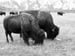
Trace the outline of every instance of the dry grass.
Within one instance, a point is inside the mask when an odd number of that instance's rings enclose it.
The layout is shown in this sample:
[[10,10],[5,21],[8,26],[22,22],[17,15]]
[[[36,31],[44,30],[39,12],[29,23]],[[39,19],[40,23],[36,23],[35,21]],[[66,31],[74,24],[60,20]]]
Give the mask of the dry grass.
[[60,28],[60,32],[58,36],[56,37],[61,40],[55,40],[53,41],[49,40],[45,40],[43,45],[29,46],[28,46],[25,44],[24,43],[22,39],[20,39],[19,35],[15,34],[13,34],[14,42],[13,43],[10,41],[9,45],[6,41],[6,39],[4,31],[3,24],[2,25],[4,16],[2,17],[1,15],[0,20],[0,56],[74,56],[75,54],[75,21],[74,17],[75,19],[75,14],[71,13],[65,14],[64,16],[60,16],[54,13],[52,13],[54,20],[55,24],[59,26]]

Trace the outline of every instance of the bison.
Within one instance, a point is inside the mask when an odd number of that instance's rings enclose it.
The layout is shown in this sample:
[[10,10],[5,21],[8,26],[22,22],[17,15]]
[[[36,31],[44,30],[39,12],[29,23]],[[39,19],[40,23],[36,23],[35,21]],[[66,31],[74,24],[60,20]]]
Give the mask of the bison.
[[43,29],[47,34],[47,38],[53,40],[54,40],[59,33],[59,27],[54,24],[52,15],[48,12],[46,11],[33,10],[29,10],[31,11],[26,11],[20,12],[20,14],[24,13],[28,13],[33,15],[35,18],[36,19],[38,19],[38,24],[42,30]]
[[36,41],[35,42],[34,44],[43,44],[44,39],[45,37],[44,30],[40,29],[38,24],[38,20],[34,18],[31,14],[25,13],[26,14],[17,15],[9,16],[4,19],[3,23],[5,31],[7,42],[9,42],[8,38],[8,34],[10,36],[11,40],[12,41],[13,41],[13,37],[12,37],[11,33],[17,33],[22,35],[24,41],[28,46],[29,44],[28,39],[31,38]]
[[0,15],[5,15],[7,13],[3,12],[0,12]]
[[10,15],[18,15],[18,12],[10,12]]
[[57,14],[63,16],[64,12],[57,12]]

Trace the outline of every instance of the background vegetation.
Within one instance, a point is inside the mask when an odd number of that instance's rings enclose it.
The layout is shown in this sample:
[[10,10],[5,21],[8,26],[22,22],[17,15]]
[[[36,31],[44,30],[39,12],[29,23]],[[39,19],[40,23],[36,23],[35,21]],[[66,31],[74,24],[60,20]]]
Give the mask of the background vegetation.
[[52,11],[57,10],[75,10],[75,0],[0,0],[0,10],[7,10],[5,11],[14,10],[16,11],[17,9],[17,11],[22,10],[30,10],[34,9],[35,11],[35,9],[40,10],[54,10]]

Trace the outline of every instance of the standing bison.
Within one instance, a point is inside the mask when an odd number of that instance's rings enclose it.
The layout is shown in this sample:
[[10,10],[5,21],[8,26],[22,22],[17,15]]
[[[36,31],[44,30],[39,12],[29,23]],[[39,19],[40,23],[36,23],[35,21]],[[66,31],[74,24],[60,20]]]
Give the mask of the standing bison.
[[12,38],[11,33],[17,33],[21,34],[25,43],[29,45],[28,39],[31,38],[36,42],[33,44],[43,44],[44,38],[45,38],[44,31],[45,30],[40,29],[38,24],[38,20],[34,18],[31,14],[25,13],[26,14],[17,15],[9,16],[4,19],[4,23],[3,21],[5,31],[7,42],[9,42],[8,38],[8,34],[10,37],[12,42],[13,40],[13,36]]
[[52,40],[56,39],[55,38],[59,33],[59,28],[54,24],[52,16],[49,12],[43,11],[33,10],[29,10],[31,11],[19,12],[22,14],[23,13],[27,13],[32,14],[35,18],[36,19],[37,18],[38,19],[38,23],[41,29],[45,30],[45,31],[47,34],[47,38]]
[[0,13],[1,17],[2,15],[6,15],[6,13],[1,11]]
[[63,16],[64,12],[57,12],[57,14]]
[[18,12],[10,12],[10,15],[18,15]]

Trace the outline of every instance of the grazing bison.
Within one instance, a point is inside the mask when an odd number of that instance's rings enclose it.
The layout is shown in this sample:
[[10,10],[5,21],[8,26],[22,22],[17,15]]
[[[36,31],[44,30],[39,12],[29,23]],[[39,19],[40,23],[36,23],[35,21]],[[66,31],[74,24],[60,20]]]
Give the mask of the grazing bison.
[[63,16],[64,12],[57,12],[57,14]]
[[36,19],[37,18],[38,19],[38,23],[41,29],[45,30],[45,31],[47,34],[47,38],[53,40],[54,40],[56,36],[57,36],[59,32],[59,28],[54,24],[52,16],[49,12],[43,11],[33,10],[29,10],[31,11],[19,12],[22,14],[23,13],[27,13],[32,14],[35,18]]
[[12,38],[11,33],[17,33],[21,34],[25,43],[29,45],[28,39],[31,38],[36,42],[33,44],[43,44],[44,39],[45,37],[44,30],[40,29],[38,24],[38,20],[36,19],[30,14],[24,13],[26,14],[17,15],[9,16],[4,19],[4,23],[3,21],[5,31],[7,42],[9,42],[8,38],[8,34],[10,37],[12,42],[13,40],[13,36]]
[[5,15],[7,13],[3,12],[0,12],[0,15]]

